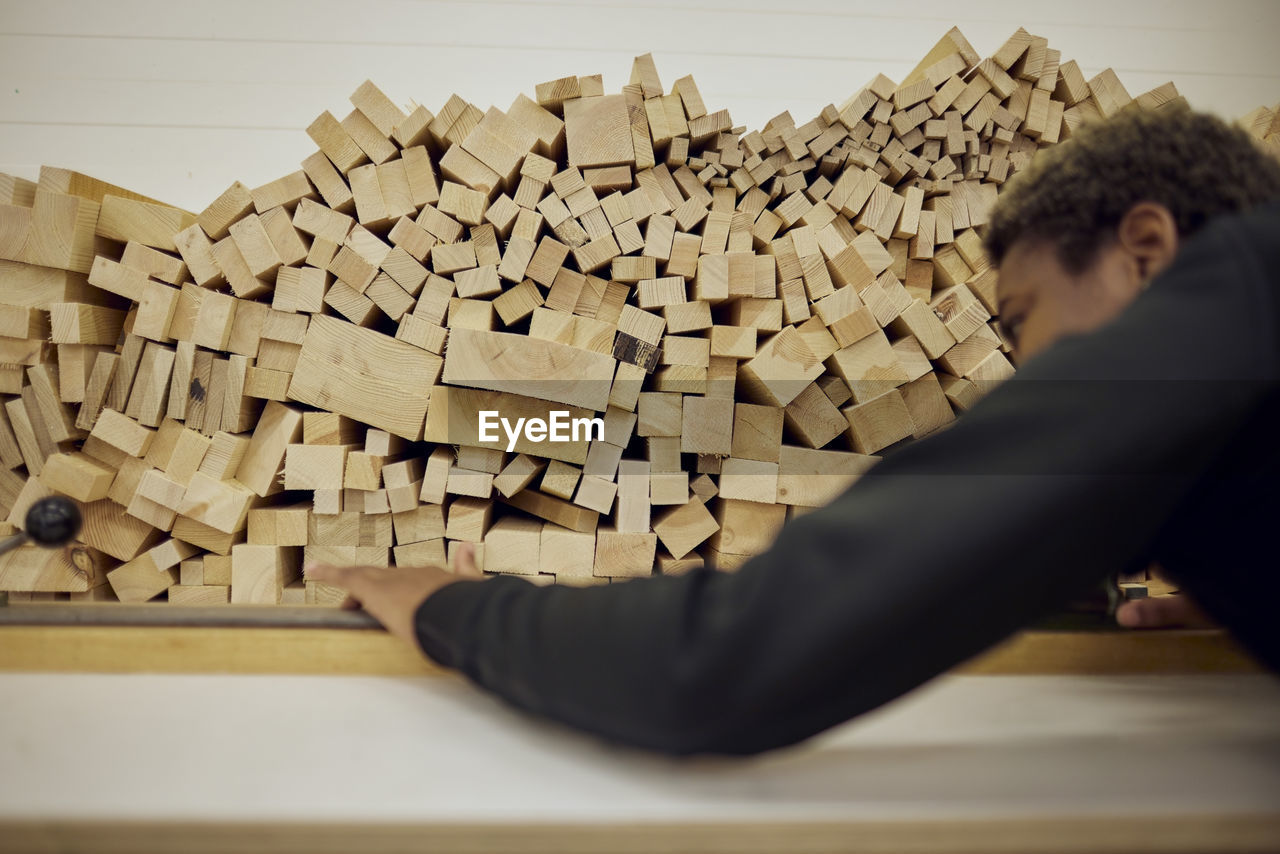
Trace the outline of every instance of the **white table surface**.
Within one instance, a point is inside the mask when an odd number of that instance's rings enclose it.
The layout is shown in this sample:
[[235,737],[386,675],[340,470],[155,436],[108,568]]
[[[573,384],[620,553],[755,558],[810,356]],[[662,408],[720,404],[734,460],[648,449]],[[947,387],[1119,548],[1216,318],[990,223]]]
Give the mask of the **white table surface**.
[[891,820],[1041,816],[1225,816],[1280,812],[1280,683],[1268,676],[1018,677],[946,676],[892,705],[793,748],[747,759],[672,760],[603,744],[557,726],[530,720],[456,678],[2,674],[0,686],[0,820],[115,820],[441,822],[549,822]]

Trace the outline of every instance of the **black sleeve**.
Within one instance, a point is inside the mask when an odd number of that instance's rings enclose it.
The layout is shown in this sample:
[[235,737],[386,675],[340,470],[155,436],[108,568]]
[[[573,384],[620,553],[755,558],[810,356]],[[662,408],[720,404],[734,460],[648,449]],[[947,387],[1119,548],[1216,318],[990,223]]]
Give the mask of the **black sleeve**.
[[1176,263],[1117,319],[1098,332],[1065,340],[1035,359],[947,430],[892,453],[830,505],[787,523],[772,548],[733,573],[698,571],[682,576],[644,578],[592,588],[540,587],[514,577],[452,583],[427,599],[415,614],[422,650],[519,707],[619,741],[671,753],[751,753],[793,743],[898,696],[998,641],[1090,583],[1144,556],[1156,531],[1277,382],[1275,269],[1275,223],[1256,218],[1219,221],[1183,248]]

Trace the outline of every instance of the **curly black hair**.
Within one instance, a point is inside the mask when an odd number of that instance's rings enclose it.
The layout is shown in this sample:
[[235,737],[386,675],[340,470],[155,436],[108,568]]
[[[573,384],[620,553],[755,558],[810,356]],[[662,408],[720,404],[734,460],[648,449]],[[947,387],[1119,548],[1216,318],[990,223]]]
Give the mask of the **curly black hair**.
[[993,209],[984,244],[993,264],[998,265],[1015,242],[1027,238],[1048,240],[1057,247],[1059,259],[1068,271],[1079,274],[1093,263],[1099,249],[1109,243],[1125,213],[1142,200],[1161,204],[1171,212],[1181,236],[1191,235],[1216,215],[1243,211],[1280,198],[1280,162],[1262,150],[1245,131],[1211,115],[1190,110],[1183,105],[1169,105],[1153,112],[1132,106],[1109,119],[1084,125],[1063,143],[1039,151],[1030,166],[1011,180]]

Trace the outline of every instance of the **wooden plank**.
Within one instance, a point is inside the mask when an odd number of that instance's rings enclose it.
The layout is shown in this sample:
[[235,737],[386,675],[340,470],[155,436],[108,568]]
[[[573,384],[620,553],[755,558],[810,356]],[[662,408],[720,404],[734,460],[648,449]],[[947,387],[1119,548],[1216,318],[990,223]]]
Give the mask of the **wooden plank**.
[[175,251],[174,235],[197,222],[196,215],[170,206],[146,202],[108,194],[103,197],[101,209],[97,218],[96,233],[100,236],[122,242],[134,241],[160,250]]
[[508,333],[453,329],[444,361],[443,379],[445,383],[532,396],[542,399],[602,411],[606,408],[615,365],[614,359],[606,355],[549,341]]
[[315,316],[310,323],[289,391],[291,399],[346,415],[410,440],[420,439],[427,408],[427,397],[443,363],[439,357],[396,339],[328,317]]

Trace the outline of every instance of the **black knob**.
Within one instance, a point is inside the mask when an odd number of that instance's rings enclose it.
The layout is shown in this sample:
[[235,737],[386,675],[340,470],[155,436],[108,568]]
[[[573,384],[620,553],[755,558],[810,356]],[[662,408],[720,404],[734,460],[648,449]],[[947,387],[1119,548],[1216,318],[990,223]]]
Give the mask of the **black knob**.
[[50,496],[39,500],[32,504],[25,517],[25,533],[30,541],[47,548],[60,547],[72,541],[79,532],[82,522],[81,514],[76,504],[71,500],[62,496]]

